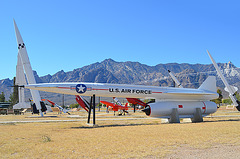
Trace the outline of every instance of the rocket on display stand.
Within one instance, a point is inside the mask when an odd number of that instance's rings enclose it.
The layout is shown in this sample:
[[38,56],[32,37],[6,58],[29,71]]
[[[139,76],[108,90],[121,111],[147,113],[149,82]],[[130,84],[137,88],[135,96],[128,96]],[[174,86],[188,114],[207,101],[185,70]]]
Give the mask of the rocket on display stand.
[[[22,66],[23,67],[26,74],[28,84],[36,84],[36,82],[33,73],[31,65],[29,59],[26,49],[26,47],[21,36],[17,26],[14,19],[15,35],[16,33],[16,35],[18,47],[18,57],[21,62]],[[43,115],[42,113],[46,111],[47,109],[45,105],[41,100],[41,98],[38,90],[30,90],[34,103],[35,106],[36,104],[36,108],[40,111],[41,115]],[[23,74],[22,78],[24,76]]]
[[214,66],[217,71],[218,74],[222,80],[225,86],[225,89],[228,93],[229,91],[229,96],[232,101],[234,105],[237,109],[239,112],[240,110],[240,101],[238,101],[235,95],[235,93],[238,89],[237,87],[231,86],[230,86],[220,70],[217,64],[207,49],[207,52]]

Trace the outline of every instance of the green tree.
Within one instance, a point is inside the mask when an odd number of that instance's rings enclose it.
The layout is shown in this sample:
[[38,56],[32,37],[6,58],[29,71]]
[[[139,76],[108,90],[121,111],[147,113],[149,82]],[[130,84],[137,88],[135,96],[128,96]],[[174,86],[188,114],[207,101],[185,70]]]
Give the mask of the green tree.
[[5,95],[3,91],[0,95],[0,102],[5,102]]
[[238,101],[240,101],[240,97],[239,93],[236,92],[236,97]]
[[14,104],[13,103],[13,94],[10,94],[10,96],[8,102],[10,102],[10,105],[9,107],[11,110]]
[[216,99],[212,100],[214,102],[220,106],[220,105],[222,102],[223,97],[222,92],[219,88],[217,91],[217,92],[219,95],[220,96]]
[[15,82],[16,78],[14,76],[13,83],[14,81],[14,86],[15,86],[13,90],[13,92],[10,96],[9,99],[10,104],[11,102],[10,106],[12,106],[19,102],[18,93],[18,87],[16,87]]
[[[231,99],[230,100],[230,96],[229,98],[225,99],[222,100],[222,103],[229,104],[229,105],[233,103]],[[239,93],[235,92],[235,97],[236,97],[238,101],[240,101],[240,97]]]
[[145,100],[142,102],[146,103],[150,103],[148,102],[152,103],[153,102],[154,104],[155,100],[156,99],[143,99]]
[[79,104],[75,103],[77,104],[72,104],[68,107],[72,109],[73,108],[78,108],[79,106]]
[[104,105],[102,103],[98,103],[97,106],[98,107],[102,107]]
[[230,98],[226,98],[228,99],[223,99],[222,102],[223,103],[230,105],[232,102]]

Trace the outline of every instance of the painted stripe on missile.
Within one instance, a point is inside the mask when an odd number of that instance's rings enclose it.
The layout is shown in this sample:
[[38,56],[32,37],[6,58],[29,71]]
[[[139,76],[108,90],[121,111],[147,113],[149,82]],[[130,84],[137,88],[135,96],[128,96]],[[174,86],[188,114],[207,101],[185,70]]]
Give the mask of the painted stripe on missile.
[[104,90],[108,91],[110,89],[98,89],[92,88],[92,90]]
[[207,112],[206,111],[206,105],[203,101],[204,107],[201,108],[205,111],[203,113]]
[[[74,89],[76,88],[70,87],[58,87],[56,88],[65,89]],[[110,89],[97,89],[93,88],[90,90],[107,90],[108,91]]]
[[57,88],[64,89],[68,89],[75,90],[76,88],[72,86],[68,87],[54,87]]
[[[58,87],[56,88],[65,89],[75,89],[75,86],[74,88],[72,87]],[[93,88],[90,90],[99,90],[108,91],[110,89],[101,89]],[[154,93],[164,93],[162,92],[151,92]]]
[[65,89],[71,89],[71,87],[58,87],[56,88]]

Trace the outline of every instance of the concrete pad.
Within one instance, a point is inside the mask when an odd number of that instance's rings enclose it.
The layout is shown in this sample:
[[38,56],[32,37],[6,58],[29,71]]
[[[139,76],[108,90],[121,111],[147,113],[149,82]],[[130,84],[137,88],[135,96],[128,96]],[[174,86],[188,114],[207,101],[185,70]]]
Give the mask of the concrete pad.
[[184,118],[183,121],[183,123],[192,123],[192,122],[191,118]]
[[161,123],[169,123],[169,120],[167,119],[161,119]]

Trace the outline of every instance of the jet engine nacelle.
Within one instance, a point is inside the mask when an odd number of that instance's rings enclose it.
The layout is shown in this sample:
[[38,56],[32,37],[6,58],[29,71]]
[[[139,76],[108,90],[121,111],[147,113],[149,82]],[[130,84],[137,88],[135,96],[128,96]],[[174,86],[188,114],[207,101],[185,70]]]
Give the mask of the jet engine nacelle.
[[169,118],[174,108],[177,108],[178,112],[180,118],[193,118],[193,117],[196,112],[196,108],[200,108],[202,113],[202,116],[205,116],[213,113],[217,111],[217,104],[213,102],[209,101],[186,101],[164,101],[162,102],[158,102],[149,104],[148,109],[146,106],[145,110],[143,110],[146,114],[147,115],[152,117]]

